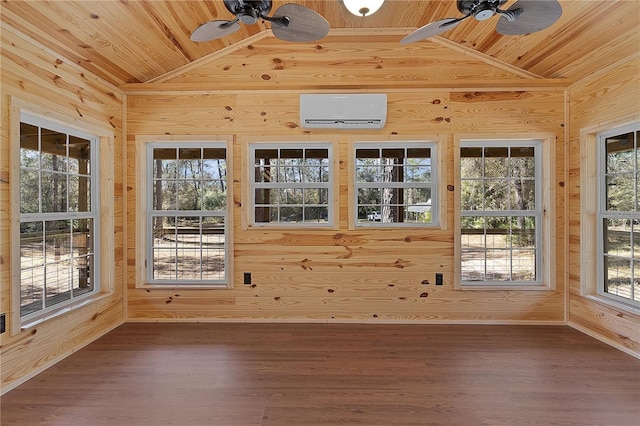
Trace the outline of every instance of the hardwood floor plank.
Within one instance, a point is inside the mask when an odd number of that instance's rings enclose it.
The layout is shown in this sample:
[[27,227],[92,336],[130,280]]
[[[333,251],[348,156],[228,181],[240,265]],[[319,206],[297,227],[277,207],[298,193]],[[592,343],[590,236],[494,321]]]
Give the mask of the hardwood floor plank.
[[365,425],[640,425],[640,361],[566,326],[385,325],[345,324],[258,324],[215,323],[171,324],[127,323],[3,396],[0,401],[2,425],[180,425],[184,426]]

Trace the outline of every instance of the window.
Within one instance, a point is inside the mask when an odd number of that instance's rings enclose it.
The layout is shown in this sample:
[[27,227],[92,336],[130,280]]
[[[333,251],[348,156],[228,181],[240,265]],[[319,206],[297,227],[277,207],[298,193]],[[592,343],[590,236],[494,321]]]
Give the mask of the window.
[[599,201],[597,226],[598,244],[598,293],[614,301],[640,306],[640,198],[638,194],[640,190],[640,125],[637,124],[598,134],[598,174],[599,180],[598,197]]
[[95,248],[100,247],[98,191],[99,174],[98,165],[98,137],[22,112],[20,116],[19,177],[19,271],[19,283],[20,319],[22,323],[43,317],[49,313],[95,293],[99,291],[97,253]]
[[[459,177],[460,197],[458,225],[459,244],[457,249],[460,260],[459,280],[461,286],[498,287],[512,286],[538,288],[549,285],[552,246],[548,232],[551,226],[543,217],[544,205],[552,198],[549,179],[543,179],[543,154],[546,165],[549,149],[543,153],[543,143],[539,140],[517,141],[461,141],[459,151]],[[547,198],[543,197],[543,192],[547,192]]]
[[356,226],[429,226],[438,224],[437,188],[436,181],[436,144],[423,142],[395,142],[391,144],[373,143],[355,143],[355,186]]
[[251,174],[252,217],[251,221],[253,225],[306,226],[331,226],[333,221],[331,202],[333,195],[332,178],[333,174],[332,145],[327,143],[305,143],[304,147],[287,143],[272,144],[258,143],[250,145],[250,154],[252,167]]
[[147,272],[146,281],[151,284],[208,285],[227,284],[228,263],[227,152],[225,143],[152,142],[147,144],[147,213]]

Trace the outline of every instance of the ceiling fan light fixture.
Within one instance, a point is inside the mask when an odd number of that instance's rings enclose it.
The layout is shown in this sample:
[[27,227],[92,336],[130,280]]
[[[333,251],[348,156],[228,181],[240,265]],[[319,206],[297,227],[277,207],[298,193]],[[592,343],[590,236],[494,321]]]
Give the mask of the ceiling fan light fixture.
[[343,2],[348,11],[354,15],[363,17],[368,16],[376,12],[382,5],[385,0],[343,0]]

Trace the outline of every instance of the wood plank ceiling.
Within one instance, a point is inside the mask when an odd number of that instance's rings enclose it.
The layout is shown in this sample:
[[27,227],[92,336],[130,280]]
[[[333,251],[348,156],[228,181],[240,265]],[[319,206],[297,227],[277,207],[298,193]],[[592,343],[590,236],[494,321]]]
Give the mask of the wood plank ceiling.
[[[232,18],[221,0],[77,1],[2,0],[1,17],[3,31],[17,30],[49,49],[117,86],[151,81],[200,59],[264,35],[270,36],[268,21],[242,27],[238,32],[221,39],[204,43],[194,43],[189,38],[191,31],[208,20]],[[640,54],[640,2],[636,0],[560,0],[564,15],[552,27],[537,33],[521,36],[501,36],[495,31],[496,17],[481,22],[470,19],[439,36],[439,41],[466,50],[479,52],[495,60],[544,78],[561,78],[576,81],[602,68],[613,65],[622,58]],[[273,11],[282,4],[293,2],[312,8],[328,20],[332,29],[331,35],[353,36],[382,34],[397,36],[398,41],[405,35],[426,23],[444,18],[461,16],[453,0],[413,1],[387,0],[376,14],[364,18],[350,15],[339,0],[273,0]],[[618,56],[608,54],[615,44]],[[322,44],[322,39],[312,45]],[[514,2],[509,0],[505,8]]]

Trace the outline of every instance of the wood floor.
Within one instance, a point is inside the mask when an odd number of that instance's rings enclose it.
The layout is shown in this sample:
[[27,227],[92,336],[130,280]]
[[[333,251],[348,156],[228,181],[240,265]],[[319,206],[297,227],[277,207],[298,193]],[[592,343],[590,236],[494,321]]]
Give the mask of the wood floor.
[[145,324],[128,323],[0,398],[2,425],[132,425],[230,426],[241,425],[281,426],[318,425],[640,425],[640,361],[566,326],[359,325],[341,324]]

